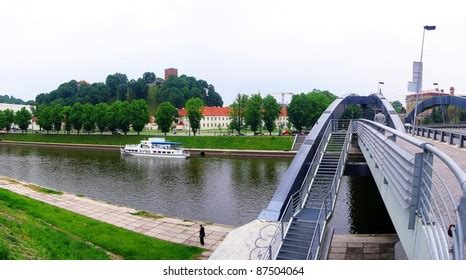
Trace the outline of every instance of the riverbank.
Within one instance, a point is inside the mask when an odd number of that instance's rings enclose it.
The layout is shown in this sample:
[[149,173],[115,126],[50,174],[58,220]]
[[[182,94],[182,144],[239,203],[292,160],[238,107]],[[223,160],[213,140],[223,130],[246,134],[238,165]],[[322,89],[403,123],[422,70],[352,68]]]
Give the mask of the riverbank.
[[[237,157],[257,157],[280,158],[294,158],[297,152],[295,151],[264,150],[247,150],[225,149],[196,148],[195,148],[186,148],[185,150],[190,152],[192,156],[214,156]],[[117,145],[88,144],[62,143],[18,141],[3,140],[0,145],[16,145],[34,147],[66,148],[90,150],[119,152],[121,146]]]
[[[165,136],[166,140],[180,143],[184,148],[193,149],[247,150],[272,151],[290,151],[293,143],[294,137],[288,136]],[[153,136],[145,135],[129,135],[125,136],[113,135],[97,135],[93,134],[89,135],[85,134],[78,135],[74,134],[69,135],[63,134],[31,134],[8,133],[0,135],[1,141],[13,141],[17,142],[66,144],[120,146],[127,144],[134,144]]]
[[151,214],[126,207],[111,205],[107,203],[66,193],[56,192],[44,192],[42,187],[19,181],[6,177],[0,177],[0,236],[4,243],[0,243],[0,258],[25,259],[190,259],[207,258],[233,227],[214,224],[206,224],[206,246],[201,246],[198,239],[199,221],[194,221],[165,217],[161,215]]

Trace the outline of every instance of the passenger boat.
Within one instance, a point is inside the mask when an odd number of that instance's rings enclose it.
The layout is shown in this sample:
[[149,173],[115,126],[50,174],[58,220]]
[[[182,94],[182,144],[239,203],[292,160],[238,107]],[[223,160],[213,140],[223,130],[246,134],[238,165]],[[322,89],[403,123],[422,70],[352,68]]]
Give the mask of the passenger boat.
[[144,140],[139,143],[141,144],[131,144],[125,145],[125,147],[120,149],[122,154],[128,155],[149,156],[157,157],[174,158],[186,158],[190,156],[189,152],[184,151],[180,144],[176,142],[171,142],[165,141],[165,138],[149,138],[148,140]]

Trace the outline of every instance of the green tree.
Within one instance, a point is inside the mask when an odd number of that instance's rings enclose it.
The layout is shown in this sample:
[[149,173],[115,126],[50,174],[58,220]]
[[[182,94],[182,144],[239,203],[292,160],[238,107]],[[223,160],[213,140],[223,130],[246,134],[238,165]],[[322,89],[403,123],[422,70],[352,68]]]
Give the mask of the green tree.
[[95,119],[94,106],[90,104],[84,104],[82,108],[82,113],[81,117],[83,129],[84,131],[88,132],[89,135],[91,132],[95,127]]
[[146,83],[145,83],[143,79],[139,79],[136,81],[137,80],[132,80],[128,83],[128,87],[130,92],[130,95],[131,99],[146,99],[148,96],[148,87]]
[[350,105],[345,108],[345,110],[341,116],[340,119],[358,119],[362,117],[363,115],[363,111],[360,105],[358,104],[354,105]]
[[254,133],[261,128],[262,120],[262,116],[261,112],[262,108],[262,97],[258,94],[253,94],[248,100],[245,107],[244,114],[245,125],[250,127],[250,128]]
[[0,129],[3,130],[6,126],[6,121],[4,112],[0,110]]
[[37,107],[36,112],[37,120],[37,124],[43,129],[47,131],[47,135],[52,129],[53,125],[51,114],[51,107],[46,105],[41,105]]
[[265,128],[266,128],[270,135],[275,128],[276,123],[275,122],[279,116],[281,108],[280,106],[274,97],[270,95],[268,95],[263,99],[262,106],[262,119],[264,123]]
[[134,130],[139,134],[144,128],[144,127],[148,122],[150,117],[147,103],[145,100],[139,99],[141,100],[134,100],[130,103],[130,107],[131,117],[130,117],[133,129]]
[[203,117],[202,112],[204,103],[202,99],[200,98],[190,98],[186,103],[186,111],[190,126],[195,137],[196,133],[200,127],[200,122]]
[[293,125],[297,130],[302,131],[303,127],[307,126],[310,122],[310,112],[312,108],[310,102],[310,101],[304,93],[300,93],[302,94],[293,95],[290,103],[288,109],[288,114],[289,122],[293,124]]
[[55,104],[53,105],[48,107],[47,109],[50,110],[49,114],[50,120],[57,134],[58,134],[62,127],[63,115],[63,106],[62,106],[59,104]]
[[113,100],[118,99],[123,101],[126,96],[127,86],[128,80],[127,76],[124,74],[118,73],[116,73],[112,75],[108,75],[105,82],[109,89],[110,96]]
[[4,111],[5,123],[5,128],[7,131],[8,133],[11,129],[12,123],[16,122],[15,121],[15,115],[13,111],[9,109],[7,109]]
[[143,75],[143,80],[147,86],[147,84],[155,83],[156,79],[156,77],[154,73],[152,72],[145,72]]
[[392,102],[391,103],[391,104],[397,113],[397,114],[406,113],[406,111],[401,102],[397,100],[396,100]]
[[71,107],[69,106],[64,106],[62,112],[63,115],[64,129],[68,135],[70,132],[72,128],[72,124],[70,118]]
[[243,94],[238,94],[237,97],[233,103],[230,107],[230,116],[231,120],[230,127],[232,130],[236,130],[239,134],[241,134],[241,130],[245,125],[244,120],[244,116],[246,105],[248,101],[248,96]]
[[109,105],[105,103],[100,103],[95,106],[94,115],[94,117],[97,127],[101,134],[104,132],[107,126],[107,116],[109,108]]
[[25,130],[26,132],[27,133],[28,128],[31,123],[32,115],[24,106],[23,108],[15,114],[15,122],[19,127],[22,130],[23,134]]
[[169,102],[163,102],[158,106],[155,117],[156,117],[156,121],[159,129],[160,130],[166,134],[170,129],[177,113],[177,110],[175,106],[174,106]]
[[106,121],[107,127],[111,132],[115,132],[119,127],[118,116],[119,112],[119,108],[122,102],[121,101],[117,101],[113,103],[109,106],[109,107],[106,114]]
[[118,109],[117,122],[118,120],[118,128],[126,135],[130,128],[131,122],[131,113],[129,103],[126,101],[122,102],[119,102]]
[[73,127],[73,128],[77,130],[77,133],[78,135],[83,126],[83,117],[82,119],[83,111],[83,105],[80,103],[76,103],[71,107],[70,116],[70,120]]
[[323,91],[315,89],[306,95],[308,98],[312,109],[309,113],[309,119],[307,124],[306,122],[306,127],[311,127],[315,124],[322,114],[328,107],[328,106],[338,97],[327,91]]

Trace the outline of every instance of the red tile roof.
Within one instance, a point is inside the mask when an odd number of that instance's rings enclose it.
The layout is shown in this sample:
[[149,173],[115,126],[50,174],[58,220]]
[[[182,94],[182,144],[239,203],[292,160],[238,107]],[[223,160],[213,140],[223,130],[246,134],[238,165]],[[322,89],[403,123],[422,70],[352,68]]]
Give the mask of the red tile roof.
[[[204,106],[202,113],[203,116],[229,116],[230,114],[230,108],[228,107],[212,107]],[[180,117],[188,115],[186,111],[183,107],[182,109],[178,109],[178,113]],[[279,117],[280,116],[287,116],[287,108],[283,107],[280,111]]]

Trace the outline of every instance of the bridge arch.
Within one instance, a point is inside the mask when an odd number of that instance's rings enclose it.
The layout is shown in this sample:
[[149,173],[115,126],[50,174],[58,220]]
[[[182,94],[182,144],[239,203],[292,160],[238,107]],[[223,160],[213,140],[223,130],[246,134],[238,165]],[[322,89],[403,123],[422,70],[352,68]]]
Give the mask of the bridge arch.
[[[460,108],[465,109],[466,109],[466,99],[465,97],[461,97],[450,95],[446,96],[436,96],[425,100],[421,102],[416,106],[417,108],[417,112],[418,114],[432,108],[437,106],[448,105],[453,105]],[[411,123],[413,122],[414,114],[414,109],[406,116],[405,121],[405,123]]]
[[279,220],[284,211],[290,196],[300,188],[306,176],[306,173],[313,159],[323,134],[329,122],[333,119],[339,119],[345,110],[347,106],[359,104],[365,107],[369,106],[379,108],[385,114],[387,122],[387,126],[400,131],[405,132],[404,125],[389,101],[381,94],[374,94],[367,96],[360,96],[356,94],[350,94],[338,98],[333,102],[329,106],[320,117],[309,133],[285,174],[282,178],[276,191],[272,199],[266,209],[260,214],[259,218],[271,221],[275,221]]

